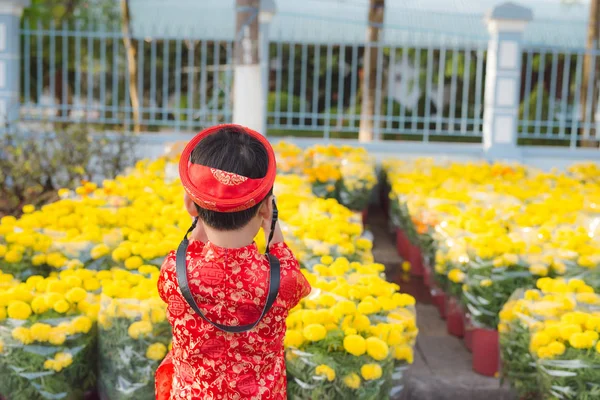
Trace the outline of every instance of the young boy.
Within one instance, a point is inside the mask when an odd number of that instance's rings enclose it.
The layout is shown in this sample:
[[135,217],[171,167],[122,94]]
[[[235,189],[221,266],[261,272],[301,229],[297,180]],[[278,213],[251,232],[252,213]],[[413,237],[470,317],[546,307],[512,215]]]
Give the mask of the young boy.
[[[189,244],[185,238],[177,253],[172,251],[163,263],[158,284],[159,294],[167,304],[167,317],[173,328],[172,349],[156,372],[156,399],[161,400],[219,399],[286,399],[286,373],[283,342],[285,334],[288,311],[310,292],[310,286],[300,271],[298,263],[285,242],[274,212],[273,185],[276,173],[275,155],[268,141],[257,132],[235,125],[222,125],[205,130],[189,142],[182,154],[179,167],[180,176],[186,192],[185,205],[194,220]],[[253,240],[261,226],[267,238],[268,256],[260,253]]]

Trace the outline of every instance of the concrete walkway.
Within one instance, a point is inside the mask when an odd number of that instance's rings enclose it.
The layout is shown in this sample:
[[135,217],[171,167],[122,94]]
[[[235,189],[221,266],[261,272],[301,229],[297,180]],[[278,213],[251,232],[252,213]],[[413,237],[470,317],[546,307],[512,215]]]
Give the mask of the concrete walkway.
[[501,387],[499,379],[484,377],[473,372],[471,366],[471,354],[465,347],[462,340],[447,334],[445,321],[440,318],[437,310],[431,303],[431,299],[421,279],[412,277],[407,280],[406,274],[402,274],[400,266],[402,261],[397,253],[393,236],[389,233],[387,221],[382,212],[374,209],[370,212],[366,227],[373,233],[375,246],[373,250],[376,261],[386,265],[386,271],[389,280],[396,282],[401,285],[401,291],[413,295],[417,300],[417,322],[419,330],[413,365],[404,373],[404,390],[393,399],[404,400],[510,400],[518,398],[506,387]]

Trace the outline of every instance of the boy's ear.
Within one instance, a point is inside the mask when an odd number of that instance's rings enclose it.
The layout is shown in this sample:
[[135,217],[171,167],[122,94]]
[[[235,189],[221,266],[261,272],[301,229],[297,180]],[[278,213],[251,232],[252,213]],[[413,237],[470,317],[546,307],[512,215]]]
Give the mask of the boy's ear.
[[273,209],[272,200],[273,202],[273,195],[268,195],[262,203],[259,209],[258,214],[258,215],[264,219],[269,219],[269,221],[272,217]]
[[198,215],[198,210],[196,205],[191,198],[187,193],[185,193],[184,198],[184,202],[186,209],[191,216],[193,217],[197,217]]

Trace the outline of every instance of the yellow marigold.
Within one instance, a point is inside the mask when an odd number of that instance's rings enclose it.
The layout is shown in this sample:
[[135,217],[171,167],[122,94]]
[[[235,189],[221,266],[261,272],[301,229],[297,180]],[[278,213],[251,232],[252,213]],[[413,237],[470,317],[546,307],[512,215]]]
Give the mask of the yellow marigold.
[[387,344],[382,340],[376,337],[370,337],[366,340],[367,350],[367,354],[377,361],[381,361],[388,357],[389,353],[389,348]]
[[323,339],[326,337],[327,331],[325,327],[321,324],[310,324],[304,328],[303,333],[304,336],[307,340],[315,342]]
[[349,353],[357,357],[362,355],[366,353],[367,347],[366,341],[361,335],[352,334],[345,337],[343,343],[344,349]]
[[552,353],[549,349],[548,347],[540,347],[536,352],[537,356],[541,359],[546,359],[551,358],[553,357]]
[[88,333],[91,329],[93,324],[91,319],[89,317],[85,316],[81,316],[76,318],[72,321],[72,325],[76,333]]
[[2,339],[0,339],[0,354],[2,354],[4,350],[4,341],[3,343]]
[[535,332],[531,339],[530,344],[531,349],[534,351],[538,350],[539,348],[547,345],[551,342],[551,338],[547,333],[543,331]]
[[403,261],[401,267],[404,272],[410,272],[411,268],[411,263],[407,261]]
[[394,358],[397,360],[405,360],[408,364],[412,364],[414,359],[414,356],[412,347],[407,345],[399,345],[401,346],[396,346],[394,349]]
[[30,328],[30,333],[33,340],[39,342],[45,342],[49,339],[50,333],[52,329],[52,326],[42,323],[34,323]]
[[26,345],[31,344],[33,341],[30,330],[24,327],[18,327],[14,329],[13,329],[11,334],[13,339],[17,340],[23,344]]
[[38,266],[42,265],[46,263],[46,255],[44,254],[37,254],[32,257],[31,261],[33,266]]
[[363,378],[364,379],[368,381],[369,380],[375,380],[381,378],[382,374],[382,369],[380,365],[378,364],[370,363],[372,364],[366,364],[361,367],[361,374]]
[[542,264],[532,264],[529,268],[529,270],[531,274],[544,277],[548,274],[548,267]]
[[491,279],[483,279],[482,281],[481,279],[480,286],[483,287],[488,287],[492,285],[493,283]]
[[580,333],[573,333],[569,339],[569,343],[573,348],[580,349],[587,349],[591,348],[594,344],[594,341],[590,336],[580,332]]
[[105,244],[99,244],[97,245],[91,249],[90,256],[91,254],[92,259],[98,259],[108,254],[110,251],[109,247]]
[[131,256],[125,260],[125,266],[128,270],[132,270],[137,269],[143,265],[143,260],[141,257],[137,256]]
[[355,390],[359,388],[361,385],[361,380],[358,374],[354,373],[352,373],[348,375],[343,379],[345,385],[350,388]]
[[303,333],[299,331],[294,329],[288,329],[286,332],[284,342],[285,347],[298,348],[304,343],[304,338]]
[[19,300],[10,302],[7,309],[7,313],[9,318],[21,320],[25,320],[31,316],[32,312],[30,305],[22,301]]
[[137,340],[139,338],[149,334],[152,332],[152,324],[148,321],[138,321],[131,324],[128,329],[128,333],[130,337]]
[[66,340],[66,335],[67,334],[60,329],[56,329],[56,328],[51,330],[49,337],[48,342],[56,346],[59,346],[63,344]]
[[67,312],[70,308],[70,306],[68,302],[66,300],[62,299],[53,304],[53,309],[58,313],[63,314]]
[[4,306],[0,306],[0,321],[5,320],[7,316],[7,312]]
[[22,253],[19,252],[14,250],[8,250],[4,256],[5,261],[9,263],[17,263],[21,261],[23,257],[22,258]]
[[71,289],[65,294],[66,299],[71,303],[78,303],[85,299],[87,296],[87,292],[83,289],[79,287],[75,287]]
[[161,360],[164,358],[167,352],[167,348],[164,344],[160,343],[156,342],[158,343],[151,344],[147,349],[146,353],[146,357],[152,360],[157,360],[155,361]]
[[465,273],[460,270],[461,269],[454,269],[450,270],[448,274],[448,279],[455,283],[461,283],[464,281],[465,277]]
[[324,376],[330,382],[334,380],[335,380],[336,375],[335,370],[328,366],[329,365],[322,364],[317,366],[315,370],[315,374],[318,376]]
[[562,339],[565,340],[570,340],[571,336],[576,333],[581,333],[582,330],[580,325],[576,324],[563,324],[560,328],[560,334]]
[[328,265],[332,264],[334,260],[332,256],[328,255],[324,255],[326,256],[322,256],[320,260],[322,264],[327,265]]
[[554,341],[547,346],[547,347],[550,352],[551,352],[553,356],[558,356],[562,355],[566,351],[566,347],[565,346],[562,342]]

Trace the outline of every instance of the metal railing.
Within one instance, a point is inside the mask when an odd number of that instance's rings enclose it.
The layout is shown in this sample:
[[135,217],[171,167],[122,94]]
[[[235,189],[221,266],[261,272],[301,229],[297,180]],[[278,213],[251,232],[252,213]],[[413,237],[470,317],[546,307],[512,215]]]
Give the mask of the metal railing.
[[[101,26],[93,30],[81,30],[78,25],[71,27],[64,25],[57,30],[53,27],[45,28],[38,24],[32,27],[26,21],[22,30],[22,72],[21,93],[22,100],[21,117],[27,121],[70,122],[83,122],[111,128],[133,124],[133,111],[130,100],[130,80],[123,38],[118,26],[108,29]],[[176,130],[195,130],[204,126],[231,120],[232,64],[233,41],[204,40],[182,36],[158,35],[133,41],[137,56],[137,85],[140,102],[140,123],[150,131],[165,127]]]
[[521,84],[521,102],[519,112],[519,126],[518,137],[524,140],[537,140],[567,144],[571,147],[577,147],[578,141],[598,141],[598,119],[598,71],[597,64],[600,51],[596,49],[553,47],[534,45],[527,46],[523,54],[523,70]]
[[[332,43],[296,41],[273,31],[269,48],[267,118],[268,133],[329,138],[357,138],[361,118],[372,119],[375,139],[399,139],[430,141],[480,141],[482,134],[488,39],[427,32],[396,31],[391,35],[388,28],[384,40],[377,44],[366,44],[351,40]],[[67,123],[80,122],[97,126],[101,129],[131,129],[134,119],[126,52],[120,27],[43,26],[25,21],[21,30],[21,116],[22,120]],[[136,83],[140,101],[139,107],[140,123],[145,130],[196,131],[204,126],[232,121],[233,71],[233,41],[154,32],[132,38],[137,55]],[[522,144],[555,143],[577,147],[582,140],[597,141],[598,76],[596,70],[600,51],[581,48],[552,47],[523,43],[518,136]],[[370,78],[363,68],[365,52],[376,49],[375,93],[368,93],[368,88],[361,86],[361,78]],[[361,113],[361,97],[372,94],[375,106],[372,115]]]

